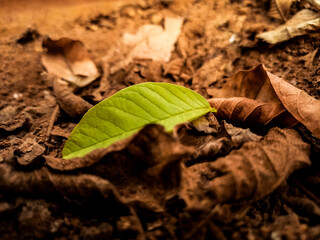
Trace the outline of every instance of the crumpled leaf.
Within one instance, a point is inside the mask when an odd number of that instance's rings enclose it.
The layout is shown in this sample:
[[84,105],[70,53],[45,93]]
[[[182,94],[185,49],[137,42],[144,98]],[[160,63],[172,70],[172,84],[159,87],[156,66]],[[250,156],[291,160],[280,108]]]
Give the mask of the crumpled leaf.
[[128,137],[135,133],[145,125],[152,123],[163,125],[167,131],[171,131],[175,125],[187,121],[193,120],[213,110],[205,99],[197,93],[187,88],[167,83],[152,83],[148,82],[131,86],[118,92],[109,98],[101,102],[87,112],[80,122],[73,130],[63,149],[63,158],[68,159],[83,156],[95,149],[106,147],[117,141]]
[[31,194],[42,194],[48,196],[52,195],[59,196],[72,200],[83,201],[95,200],[95,204],[102,200],[104,201],[105,206],[114,206],[120,207],[126,210],[126,206],[120,198],[119,194],[113,185],[107,180],[89,174],[75,175],[69,175],[58,173],[54,173],[50,171],[45,167],[28,172],[15,171],[9,164],[0,164],[0,187],[3,192],[15,192],[20,194],[24,193]]
[[269,16],[277,19],[281,19],[284,21],[288,20],[287,19],[286,17],[289,12],[290,8],[292,4],[293,0],[271,0],[270,4],[270,8],[268,14]]
[[320,139],[320,101],[314,98],[309,95],[304,91],[297,88],[280,78],[268,72],[267,73],[269,77],[273,87],[279,98],[288,111],[300,122],[305,126],[316,136]]
[[[136,134],[126,139],[117,142],[106,148],[96,149],[85,156],[71,159],[63,159],[46,156],[46,160],[48,165],[55,170],[64,171],[76,170],[81,168],[81,171],[86,171],[106,179],[116,186],[120,193],[122,198],[128,202],[137,201],[145,201],[152,208],[160,208],[159,204],[164,200],[164,198],[172,193],[177,193],[180,186],[180,164],[183,158],[193,152],[193,147],[188,147],[181,144],[164,130],[164,126],[152,124],[144,127]],[[139,198],[140,194],[144,196]]]
[[76,119],[80,119],[89,109],[93,107],[92,105],[83,99],[79,96],[78,96],[73,93],[73,89],[65,82],[60,79],[55,77],[53,80],[53,90],[58,102],[60,107],[71,117]]
[[179,142],[187,146],[192,146],[196,148],[188,157],[184,159],[186,165],[189,166],[198,162],[208,161],[212,161],[217,157],[226,155],[234,148],[238,148],[246,142],[259,140],[261,137],[253,133],[248,129],[244,129],[232,126],[223,120],[221,126],[220,125],[212,113],[210,113],[191,122],[178,125],[175,127],[174,132],[175,137],[179,140]]
[[296,124],[297,120],[291,116],[291,115],[283,105],[274,90],[266,71],[262,65],[259,65],[251,70],[238,72],[224,85],[222,89],[208,89],[208,93],[216,98],[208,99],[209,103],[217,109],[216,117],[224,119],[228,121],[238,121],[247,123],[253,126],[262,126],[276,122],[278,126],[292,126]]
[[295,130],[289,129],[284,130],[277,128],[272,128],[262,141],[245,143],[240,149],[232,151],[228,156],[218,158],[215,162],[200,163],[187,168],[183,171],[183,178],[184,182],[181,194],[189,206],[198,207],[202,204],[213,204],[230,202],[249,201],[254,201],[260,199],[269,194],[281,185],[294,170],[311,165],[309,157],[310,153],[310,146],[302,140],[300,136]]
[[310,96],[306,93],[267,71],[264,66],[260,64],[252,70],[238,72],[237,74],[226,83],[222,89],[211,89],[209,93],[214,96],[226,98],[213,98],[208,100],[212,107],[217,108],[217,116],[224,119],[245,122],[254,126],[273,124],[280,126],[293,126],[299,121],[309,129],[315,136],[320,137],[320,101]]
[[28,165],[30,164],[36,159],[43,155],[46,149],[44,147],[37,143],[37,141],[33,138],[26,138],[22,144],[20,145],[19,146],[15,152],[15,154],[17,157],[18,161],[20,165]]
[[68,38],[62,38],[58,40],[53,40],[48,38],[43,41],[43,48],[47,50],[43,55],[41,60],[48,73],[52,74],[69,82],[79,87],[83,87],[87,85],[99,77],[100,75],[97,68],[95,64],[91,59],[84,45],[81,41],[76,40],[72,40]]
[[312,31],[320,30],[320,16],[319,14],[307,9],[303,9],[298,12],[289,20],[284,24],[271,31],[260,33],[257,37],[271,44],[276,44],[290,39],[295,37],[300,36],[307,34]]
[[28,122],[31,118],[28,114],[23,111],[18,107],[14,106],[6,106],[0,110],[0,135],[3,134],[7,134],[18,129],[25,127],[28,123]]
[[[183,21],[183,18],[170,18],[166,17],[164,21],[164,29],[158,25],[152,25],[148,24],[140,27],[135,34],[126,33],[123,35],[122,44],[121,48],[125,51],[127,49],[128,51],[124,57],[111,66],[110,71],[111,74],[114,73],[120,69],[126,67],[132,60],[137,59],[151,59],[155,61],[168,62],[171,56],[171,52],[174,48],[174,45],[180,33]],[[114,58],[114,56],[118,50],[118,46],[114,54],[110,54],[107,58]]]

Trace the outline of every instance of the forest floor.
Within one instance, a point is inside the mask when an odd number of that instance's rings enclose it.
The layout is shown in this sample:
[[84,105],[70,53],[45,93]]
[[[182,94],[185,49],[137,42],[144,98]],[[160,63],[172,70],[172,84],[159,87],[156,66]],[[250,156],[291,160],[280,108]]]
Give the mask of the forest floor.
[[[159,182],[161,189],[157,190],[156,179],[132,180],[135,176],[128,167],[111,166],[111,170],[81,170],[61,172],[48,166],[47,157],[61,158],[63,145],[80,118],[72,118],[59,103],[54,91],[53,79],[43,66],[41,58],[45,51],[41,44],[48,36],[52,39],[67,38],[81,41],[88,50],[90,56],[97,66],[102,76],[87,86],[76,90],[75,94],[94,105],[121,89],[131,85],[149,81],[174,83],[195,90],[207,99],[214,97],[215,89],[219,89],[238,71],[251,69],[262,63],[268,71],[307,93],[320,100],[320,84],[319,61],[320,33],[316,31],[272,46],[256,38],[259,34],[279,27],[283,22],[268,16],[269,1],[247,0],[204,0],[86,1],[67,0],[63,1],[0,1],[0,188],[0,239],[274,239],[320,239],[320,141],[301,124],[295,125],[291,145],[303,145],[300,134],[311,150],[308,156],[309,166],[286,175],[271,192],[264,193],[257,185],[252,198],[230,198],[217,204],[211,203],[208,195],[185,198],[178,179],[167,173],[168,182]],[[168,60],[134,59],[127,67],[119,64],[129,51],[121,43],[124,33],[135,34],[142,25],[149,24],[163,27],[168,19],[182,19],[182,25]],[[194,177],[197,181],[210,181],[221,173],[194,173],[184,171],[187,166],[197,172],[197,164],[183,165],[181,172],[177,170],[177,176],[184,178],[189,174],[190,188]],[[249,124],[241,125],[264,137],[270,128],[257,129]],[[294,2],[288,14],[289,18],[304,7],[300,2]],[[110,182],[115,186],[100,194],[101,186]],[[141,192],[135,196],[135,183],[141,184]],[[203,205],[195,206],[196,198],[206,199]],[[157,191],[165,191],[161,201]],[[229,155],[220,152],[218,156]],[[108,179],[99,185],[103,178]]]

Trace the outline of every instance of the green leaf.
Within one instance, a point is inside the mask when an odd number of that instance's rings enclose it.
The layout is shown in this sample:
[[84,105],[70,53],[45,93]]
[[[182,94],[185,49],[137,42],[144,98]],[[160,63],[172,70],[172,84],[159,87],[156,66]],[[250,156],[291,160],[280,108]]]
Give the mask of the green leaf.
[[96,105],[85,114],[78,125],[74,128],[63,149],[63,157],[66,159],[83,156],[92,151],[98,148],[104,148],[120,140],[128,137],[135,133],[145,125],[154,123],[163,125],[167,131],[172,131],[175,125],[188,121],[191,121],[211,111],[215,111],[203,97],[197,93],[187,88],[180,86],[167,83],[155,83],[149,82],[131,86],[120,91]]

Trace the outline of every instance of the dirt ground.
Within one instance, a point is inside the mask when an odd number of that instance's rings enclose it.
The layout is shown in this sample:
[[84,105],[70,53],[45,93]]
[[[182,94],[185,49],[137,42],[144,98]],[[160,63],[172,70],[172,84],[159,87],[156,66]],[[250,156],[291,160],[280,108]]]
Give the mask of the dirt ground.
[[[119,193],[110,190],[107,200],[98,194],[99,180],[95,189],[74,190],[73,194],[63,194],[74,179],[82,174],[88,174],[88,179],[83,184],[93,178],[94,173],[83,170],[67,172],[61,181],[59,171],[48,168],[50,178],[59,180],[59,188],[47,181],[41,171],[47,169],[46,156],[58,158],[69,134],[79,121],[60,108],[54,93],[52,79],[46,72],[41,62],[43,40],[48,36],[53,39],[65,37],[83,42],[101,73],[100,78],[74,93],[93,105],[117,91],[133,84],[149,81],[170,82],[190,88],[207,98],[213,97],[212,89],[219,88],[238,71],[250,69],[261,63],[271,72],[320,100],[319,50],[320,44],[320,32],[315,32],[272,46],[257,39],[258,34],[275,28],[283,22],[268,16],[269,1],[241,0],[205,0],[85,1],[66,0],[62,1],[12,1],[0,0],[0,174],[5,177],[0,178],[0,239],[274,239],[320,239],[320,141],[299,123],[295,129],[311,147],[311,167],[296,171],[273,192],[255,201],[236,201],[209,207],[189,210],[181,197],[170,193],[166,197],[164,210],[138,199],[132,200],[135,186],[130,177],[135,176],[128,166],[120,171],[114,167],[110,170],[97,170],[99,179],[108,173],[110,182],[117,187]],[[169,60],[184,59],[184,65],[180,72],[163,74],[158,62],[141,61],[110,74],[110,63],[106,64],[108,54],[118,45],[124,33],[133,33],[144,24],[154,24],[163,25],[164,17],[180,17],[184,19],[180,35]],[[293,15],[302,5],[298,2],[294,2],[289,14]],[[130,195],[131,206],[122,200]],[[258,133],[266,135],[266,130],[254,130]],[[140,198],[145,195],[143,183]],[[87,199],[85,194],[98,196]],[[122,171],[129,172],[128,180]],[[119,60],[114,56],[114,63]],[[170,176],[171,185],[174,177]],[[29,163],[23,165],[22,160]]]

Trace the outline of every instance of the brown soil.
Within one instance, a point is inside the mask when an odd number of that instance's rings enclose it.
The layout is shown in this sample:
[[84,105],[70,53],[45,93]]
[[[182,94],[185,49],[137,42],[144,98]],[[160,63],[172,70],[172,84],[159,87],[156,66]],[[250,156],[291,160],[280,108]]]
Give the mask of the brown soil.
[[[158,65],[138,64],[134,70],[126,69],[125,73],[118,71],[109,78],[111,85],[102,91],[100,97],[104,98],[129,85],[146,81],[164,81],[186,86],[195,90],[207,98],[211,97],[210,89],[219,88],[237,71],[254,67],[262,62],[269,71],[320,100],[319,59],[320,33],[316,32],[273,46],[260,42],[255,38],[257,34],[278,26],[282,23],[267,16],[268,1],[243,0],[189,1],[180,0],[120,1],[113,0],[105,1],[70,0],[58,1],[22,0],[10,1],[0,0],[0,110],[2,115],[0,125],[0,165],[8,165],[22,176],[45,166],[45,156],[60,157],[64,142],[78,121],[60,109],[53,91],[53,83],[41,65],[42,41],[47,35],[54,39],[65,37],[82,41],[102,73],[102,77],[75,93],[92,104],[98,103],[98,97],[94,94],[106,77],[107,70],[103,60],[125,32],[133,33],[140,26],[151,22],[152,16],[159,13],[165,16],[180,16],[184,18],[184,24],[171,58],[187,58],[189,64],[178,77],[173,75],[159,76]],[[34,190],[29,192],[19,191],[19,185],[15,185],[16,191],[4,188],[0,190],[0,239],[279,239],[320,239],[320,163],[320,142],[299,124],[296,128],[305,141],[311,144],[311,167],[296,172],[282,185],[266,197],[251,203],[232,203],[216,207],[214,213],[210,208],[186,212],[183,200],[176,196],[166,201],[166,211],[162,212],[143,206],[127,207],[119,200],[110,203],[92,199],[83,203],[82,199],[73,198],[65,195],[57,196],[51,186],[26,182],[25,190],[29,183],[39,187],[39,192]],[[291,10],[292,14],[302,7],[297,1]],[[126,190],[128,186],[121,186],[120,192]],[[123,172],[113,174],[122,178]],[[41,174],[36,181],[42,182]],[[43,194],[47,186],[49,191]]]

